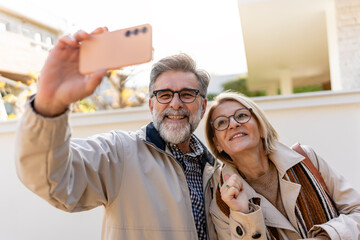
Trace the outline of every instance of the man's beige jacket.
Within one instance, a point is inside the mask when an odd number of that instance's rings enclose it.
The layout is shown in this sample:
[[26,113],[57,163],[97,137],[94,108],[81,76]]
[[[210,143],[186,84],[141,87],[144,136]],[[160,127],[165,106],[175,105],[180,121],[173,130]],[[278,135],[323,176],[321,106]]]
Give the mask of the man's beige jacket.
[[[105,215],[103,221],[102,239],[115,239],[138,240],[142,239],[171,240],[194,240],[198,239],[192,212],[192,208],[188,186],[182,167],[176,161],[151,123],[136,132],[112,131],[106,134],[101,134],[85,139],[72,139],[68,119],[68,113],[54,118],[44,118],[34,112],[29,101],[16,133],[16,145],[19,146],[16,156],[17,173],[22,182],[32,191],[59,209],[70,212],[84,211],[101,205],[105,207]],[[206,149],[202,161],[204,168],[203,179],[205,204],[209,239],[217,239],[209,212],[211,193],[214,184],[212,176],[216,170],[216,161]]]

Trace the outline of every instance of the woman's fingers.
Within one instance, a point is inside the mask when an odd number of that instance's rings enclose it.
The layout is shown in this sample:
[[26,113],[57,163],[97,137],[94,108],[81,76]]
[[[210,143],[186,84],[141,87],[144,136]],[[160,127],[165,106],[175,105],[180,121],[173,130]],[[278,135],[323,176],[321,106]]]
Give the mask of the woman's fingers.
[[221,186],[220,190],[221,194],[221,198],[230,208],[231,209],[235,211],[240,211],[244,213],[248,213],[249,211],[249,206],[248,198],[246,192],[243,191],[243,183],[241,179],[237,174],[233,174],[232,176],[224,175],[224,179],[225,181],[223,185]]
[[234,199],[236,199],[239,194],[240,193],[238,189],[234,187],[229,188],[226,192],[225,192],[221,194],[221,197],[224,202],[228,202]]
[[231,176],[232,175],[226,174],[224,176],[224,180],[227,181]]
[[233,175],[229,177],[229,175],[224,176],[224,180],[225,180],[224,184],[221,186],[220,191],[221,193],[228,190],[230,188],[236,188],[240,191],[242,190],[243,186],[242,182],[240,178],[240,177],[235,174],[233,174]]

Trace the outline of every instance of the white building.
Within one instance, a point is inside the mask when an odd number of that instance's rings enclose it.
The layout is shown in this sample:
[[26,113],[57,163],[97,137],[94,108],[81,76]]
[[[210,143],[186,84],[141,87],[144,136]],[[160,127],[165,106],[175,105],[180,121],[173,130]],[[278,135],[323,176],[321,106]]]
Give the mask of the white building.
[[0,59],[0,76],[17,81],[25,82],[30,78],[29,74],[39,72],[45,60],[49,50],[60,35],[66,31],[67,23],[64,19],[57,18],[48,13],[39,10],[27,2],[21,2],[21,4],[26,4],[26,12],[18,10],[16,6],[20,2],[16,1],[0,2],[0,50],[1,54]]
[[283,95],[292,93],[293,86],[301,86],[317,84],[322,84],[325,90],[338,90],[360,88],[360,64],[360,1],[354,0],[238,0],[239,9],[245,48],[248,70],[248,82],[250,90],[266,90],[269,95],[276,95],[280,88]]
[[[28,93],[26,91],[32,89],[27,86],[37,75],[40,71],[49,52],[59,36],[65,33],[69,25],[65,19],[58,18],[50,14],[39,9],[25,1],[9,1],[0,3],[0,82],[6,84],[5,87],[0,88],[0,120],[7,120],[9,112],[17,115],[22,113],[22,106]],[[4,97],[11,93],[13,97],[10,101],[4,103]],[[23,4],[26,11],[19,10],[18,5]]]

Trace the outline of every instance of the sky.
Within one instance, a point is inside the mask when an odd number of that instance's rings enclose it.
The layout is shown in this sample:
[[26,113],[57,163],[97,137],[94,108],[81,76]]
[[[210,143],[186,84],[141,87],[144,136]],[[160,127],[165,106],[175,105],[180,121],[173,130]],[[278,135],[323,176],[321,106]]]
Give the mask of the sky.
[[[67,19],[72,25],[69,32],[74,32],[79,29],[90,31],[100,26],[107,26],[110,31],[148,23],[152,25],[153,33],[153,45],[154,51],[153,62],[143,65],[143,74],[147,76],[152,63],[166,56],[182,52],[187,53],[195,59],[199,67],[207,70],[210,74],[219,75],[246,73],[247,69],[238,9],[237,0],[116,0],[42,0],[0,0],[0,3],[5,1],[26,11],[30,7],[48,13],[55,17]],[[34,11],[35,14],[40,11]]]

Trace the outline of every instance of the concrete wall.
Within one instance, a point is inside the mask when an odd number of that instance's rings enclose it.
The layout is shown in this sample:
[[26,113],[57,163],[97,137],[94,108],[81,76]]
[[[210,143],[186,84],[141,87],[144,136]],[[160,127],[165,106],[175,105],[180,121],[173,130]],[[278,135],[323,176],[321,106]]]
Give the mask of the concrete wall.
[[352,89],[360,87],[359,76],[360,78],[360,68],[359,64],[360,58],[360,1],[356,0],[335,0],[336,12],[338,41],[339,57],[342,89]]
[[[321,92],[313,94],[301,94],[284,96],[253,98],[266,112],[270,120],[278,131],[283,142],[290,145],[298,141],[304,144],[310,145],[336,169],[348,178],[347,179],[360,191],[360,177],[358,173],[360,166],[360,90],[356,91],[336,92]],[[66,213],[56,209],[29,191],[21,184],[16,175],[13,157],[14,153],[18,147],[14,145],[14,137],[17,121],[7,121],[0,123],[0,187],[2,191],[0,199],[0,239],[26,240],[48,240],[79,239],[96,240],[100,239],[102,219],[102,207],[87,212],[79,213]],[[84,137],[97,133],[114,129],[135,130],[150,121],[151,117],[146,106],[145,107],[113,111],[98,112],[91,114],[72,114],[71,119],[74,137]],[[200,138],[204,139],[203,123],[201,123],[196,133]]]

